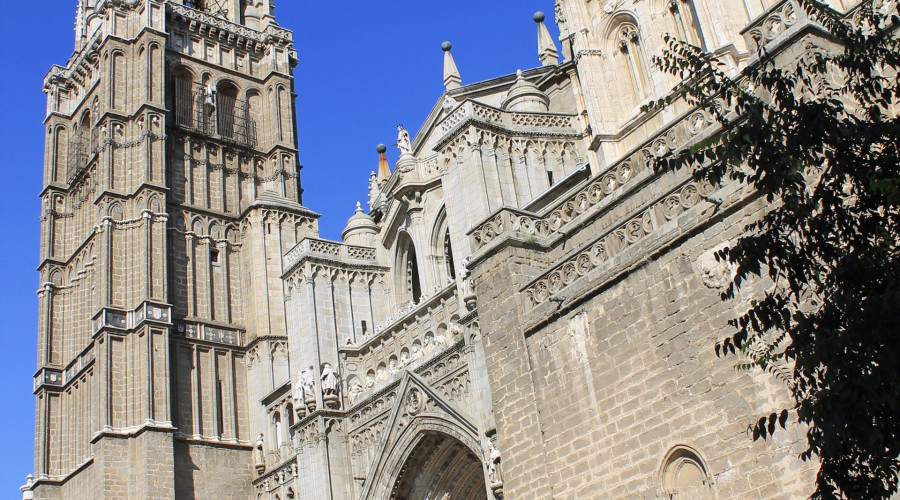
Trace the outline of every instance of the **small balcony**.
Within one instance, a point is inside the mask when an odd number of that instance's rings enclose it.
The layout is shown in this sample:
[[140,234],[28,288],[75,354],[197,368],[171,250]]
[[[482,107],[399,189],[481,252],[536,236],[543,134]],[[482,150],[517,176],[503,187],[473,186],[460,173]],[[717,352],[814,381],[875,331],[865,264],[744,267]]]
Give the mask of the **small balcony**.
[[256,146],[257,138],[256,122],[250,117],[250,107],[248,101],[239,99],[226,89],[204,86],[182,78],[175,78],[174,96],[175,126],[200,134],[214,137],[246,147]]

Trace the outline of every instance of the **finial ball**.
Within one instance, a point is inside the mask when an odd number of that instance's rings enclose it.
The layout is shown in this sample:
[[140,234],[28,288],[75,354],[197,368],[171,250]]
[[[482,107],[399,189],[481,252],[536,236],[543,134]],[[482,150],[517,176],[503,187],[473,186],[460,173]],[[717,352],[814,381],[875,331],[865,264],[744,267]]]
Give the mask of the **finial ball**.
[[385,153],[387,149],[385,145],[383,144],[378,144],[376,147],[376,151],[380,154]]
[[441,45],[442,50],[446,52],[450,51],[452,48],[452,44],[448,41],[444,41]]
[[545,14],[541,11],[537,11],[533,16],[533,18],[536,23],[540,23],[544,22],[545,18]]

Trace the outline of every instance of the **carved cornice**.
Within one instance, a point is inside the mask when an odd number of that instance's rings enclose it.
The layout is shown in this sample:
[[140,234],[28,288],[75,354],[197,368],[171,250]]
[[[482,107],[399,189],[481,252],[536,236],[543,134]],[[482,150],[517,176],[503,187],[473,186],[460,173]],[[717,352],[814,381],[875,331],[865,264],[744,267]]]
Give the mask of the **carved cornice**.
[[180,17],[186,21],[191,31],[195,32],[204,33],[210,36],[227,39],[232,45],[245,45],[261,52],[265,44],[276,44],[290,47],[293,43],[291,31],[273,24],[268,25],[263,31],[258,31],[248,27],[231,22],[191,8],[169,2],[167,6],[170,13]]

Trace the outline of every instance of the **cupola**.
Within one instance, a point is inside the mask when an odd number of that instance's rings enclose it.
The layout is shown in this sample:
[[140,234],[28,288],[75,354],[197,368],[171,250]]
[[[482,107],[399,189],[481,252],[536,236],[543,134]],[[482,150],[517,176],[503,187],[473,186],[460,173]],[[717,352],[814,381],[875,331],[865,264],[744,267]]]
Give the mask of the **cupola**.
[[505,99],[502,104],[503,110],[518,112],[547,112],[549,109],[549,97],[539,89],[532,83],[525,78],[521,70],[517,71],[517,80],[514,85],[510,88]]
[[370,247],[374,246],[374,241],[378,231],[375,223],[372,217],[362,211],[360,202],[357,202],[354,215],[350,217],[346,226],[341,235],[345,243],[352,245]]

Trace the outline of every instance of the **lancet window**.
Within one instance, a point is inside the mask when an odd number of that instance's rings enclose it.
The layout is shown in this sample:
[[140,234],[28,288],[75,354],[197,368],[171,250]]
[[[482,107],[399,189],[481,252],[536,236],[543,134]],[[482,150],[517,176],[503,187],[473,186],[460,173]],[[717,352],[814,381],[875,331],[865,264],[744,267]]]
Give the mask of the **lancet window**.
[[636,103],[641,101],[650,95],[650,83],[645,64],[643,51],[640,40],[640,33],[638,29],[634,24],[628,23],[624,23],[617,29],[617,46],[624,59],[630,79],[633,95]]
[[398,267],[399,267],[402,295],[399,299],[403,302],[410,302],[417,303],[421,300],[422,292],[419,269],[416,255],[415,246],[408,236],[404,234],[400,243],[398,257]]
[[667,6],[673,18],[678,38],[683,42],[705,48],[699,21],[694,3],[690,0],[668,0]]

